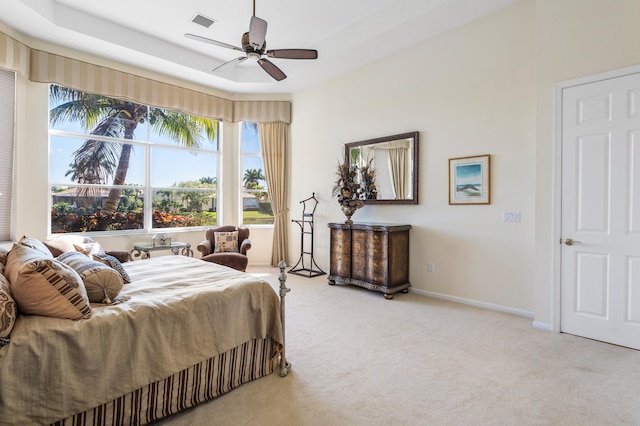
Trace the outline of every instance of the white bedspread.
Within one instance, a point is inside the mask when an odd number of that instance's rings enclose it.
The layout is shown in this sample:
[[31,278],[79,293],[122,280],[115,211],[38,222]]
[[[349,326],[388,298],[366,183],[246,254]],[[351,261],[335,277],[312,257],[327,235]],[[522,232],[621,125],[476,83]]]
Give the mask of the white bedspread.
[[270,336],[277,342],[283,341],[278,296],[268,283],[251,276],[211,263],[182,256],[163,256],[124,264],[133,282],[125,285],[119,297],[130,299],[116,305],[92,305],[93,315],[91,319],[76,321],[21,314],[11,334],[11,343],[0,349],[0,424],[46,424],[106,402],[207,359],[227,351],[249,340]]

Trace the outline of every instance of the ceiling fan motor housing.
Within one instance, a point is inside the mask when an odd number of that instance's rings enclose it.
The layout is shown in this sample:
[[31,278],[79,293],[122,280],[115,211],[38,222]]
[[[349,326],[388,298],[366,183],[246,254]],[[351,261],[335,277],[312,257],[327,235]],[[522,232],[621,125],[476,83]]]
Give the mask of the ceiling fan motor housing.
[[[242,49],[246,52],[248,57],[254,57],[257,53],[258,57],[265,53],[266,47],[266,40],[260,48],[257,48],[250,43],[249,38],[249,32],[245,32],[242,37]],[[254,55],[251,54],[254,53]]]

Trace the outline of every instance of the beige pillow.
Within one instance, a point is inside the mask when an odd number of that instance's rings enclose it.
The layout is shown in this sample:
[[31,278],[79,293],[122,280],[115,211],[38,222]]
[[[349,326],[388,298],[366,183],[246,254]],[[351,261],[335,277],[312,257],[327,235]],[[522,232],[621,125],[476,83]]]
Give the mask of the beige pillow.
[[19,310],[24,313],[77,320],[90,317],[92,313],[84,286],[80,277],[72,268],[59,261],[48,257],[39,251],[26,246],[16,244],[9,253],[5,273],[10,283],[11,294],[16,303]]
[[50,250],[40,241],[36,239],[24,236],[18,241],[18,244],[29,247],[33,249],[37,250],[44,254],[49,258],[54,258]]
[[215,232],[215,246],[214,253],[225,252],[238,252],[238,231],[233,231],[231,232]]
[[[0,338],[8,338],[15,322],[17,315],[17,309],[16,304],[10,293],[9,283],[5,277],[0,274]],[[0,346],[2,346],[1,341]]]
[[61,238],[50,240],[42,242],[49,250],[54,257],[57,257],[63,253],[71,251],[77,251],[73,243]]
[[115,270],[101,263],[96,261],[77,251],[62,253],[57,259],[75,270],[83,281],[89,301],[93,303],[99,303],[110,304],[120,292],[123,286],[123,281],[119,273]]

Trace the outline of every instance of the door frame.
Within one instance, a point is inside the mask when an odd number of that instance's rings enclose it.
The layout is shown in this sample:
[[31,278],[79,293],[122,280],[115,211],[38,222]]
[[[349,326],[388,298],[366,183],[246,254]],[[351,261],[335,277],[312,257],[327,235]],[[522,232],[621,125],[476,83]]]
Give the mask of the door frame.
[[552,271],[553,275],[552,294],[552,322],[550,326],[550,331],[559,333],[561,329],[561,262],[562,214],[562,126],[563,90],[568,88],[626,76],[633,74],[640,73],[640,64],[630,67],[609,71],[588,76],[556,83],[554,87],[553,140],[553,167],[552,210],[553,214],[552,221]]

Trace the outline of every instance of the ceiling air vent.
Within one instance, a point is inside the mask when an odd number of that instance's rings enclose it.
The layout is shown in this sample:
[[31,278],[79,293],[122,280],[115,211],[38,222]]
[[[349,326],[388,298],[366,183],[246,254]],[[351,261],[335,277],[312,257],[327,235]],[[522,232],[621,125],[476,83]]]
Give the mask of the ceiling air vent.
[[216,21],[203,15],[199,13],[198,13],[193,17],[192,22],[193,22],[206,28],[208,28]]

